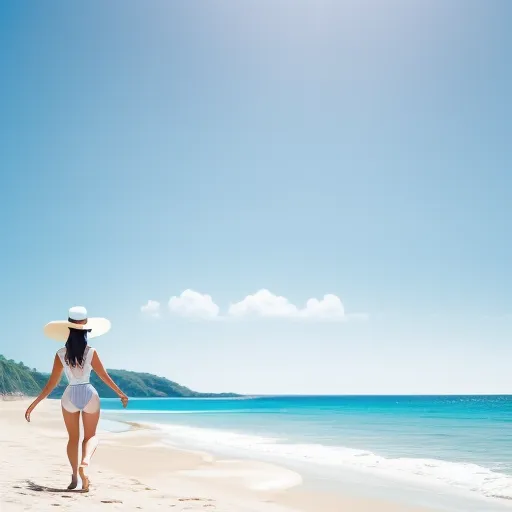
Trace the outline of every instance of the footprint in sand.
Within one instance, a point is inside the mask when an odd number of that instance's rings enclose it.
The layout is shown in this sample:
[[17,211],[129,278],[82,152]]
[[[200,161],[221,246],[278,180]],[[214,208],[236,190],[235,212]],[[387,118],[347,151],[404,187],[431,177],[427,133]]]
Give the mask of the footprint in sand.
[[203,501],[210,502],[214,501],[213,499],[209,499],[194,497],[190,497],[192,498],[179,498],[178,501]]

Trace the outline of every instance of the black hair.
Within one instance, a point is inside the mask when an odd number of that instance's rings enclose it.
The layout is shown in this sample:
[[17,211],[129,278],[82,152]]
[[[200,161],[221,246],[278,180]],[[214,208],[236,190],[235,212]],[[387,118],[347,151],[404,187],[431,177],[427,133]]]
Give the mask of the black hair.
[[78,366],[81,367],[83,364],[83,358],[87,343],[87,336],[88,330],[76,329],[70,328],[70,332],[65,347],[66,347],[65,362],[70,366],[74,368]]

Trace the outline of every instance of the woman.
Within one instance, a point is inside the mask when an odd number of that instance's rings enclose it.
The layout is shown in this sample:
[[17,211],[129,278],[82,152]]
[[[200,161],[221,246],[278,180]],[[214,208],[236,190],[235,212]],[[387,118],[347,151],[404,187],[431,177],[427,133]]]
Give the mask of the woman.
[[[104,368],[96,350],[88,345],[88,339],[103,335],[110,330],[110,322],[103,318],[87,318],[87,310],[82,307],[74,307],[69,310],[68,321],[52,321],[44,327],[45,336],[58,341],[66,341],[65,347],[57,351],[51,375],[46,385],[39,395],[26,411],[25,418],[29,423],[31,413],[38,403],[45,399],[59,383],[63,369],[69,383],[61,399],[62,412],[68,433],[67,453],[72,469],[72,481],[67,489],[75,489],[80,475],[83,490],[87,491],[90,483],[85,471],[98,445],[96,430],[100,415],[100,402],[97,390],[89,383],[91,369],[120,397],[123,407],[127,406],[128,398],[113,381]],[[82,413],[83,431],[82,456],[80,464],[78,455],[80,430],[80,412]]]

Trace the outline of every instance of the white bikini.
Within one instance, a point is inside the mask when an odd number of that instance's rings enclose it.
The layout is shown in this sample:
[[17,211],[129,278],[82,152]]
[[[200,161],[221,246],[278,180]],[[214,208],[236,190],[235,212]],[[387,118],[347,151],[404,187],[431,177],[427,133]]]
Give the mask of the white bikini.
[[96,413],[100,408],[100,401],[99,396],[95,388],[90,383],[90,376],[92,368],[92,360],[95,349],[87,346],[84,352],[82,366],[71,367],[65,362],[66,347],[60,349],[57,354],[63,365],[65,374],[69,384],[64,392],[61,400],[61,404],[64,409],[71,413],[82,411],[86,413]]

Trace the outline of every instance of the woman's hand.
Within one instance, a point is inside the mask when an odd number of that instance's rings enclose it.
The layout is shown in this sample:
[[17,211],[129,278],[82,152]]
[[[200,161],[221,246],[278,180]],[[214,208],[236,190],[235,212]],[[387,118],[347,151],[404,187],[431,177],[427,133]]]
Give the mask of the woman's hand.
[[26,411],[25,416],[25,418],[27,422],[30,422],[30,417],[31,413],[37,404],[36,402],[33,402],[28,408]]
[[119,397],[121,401],[124,408],[126,408],[129,400],[127,396],[125,394],[121,394]]

